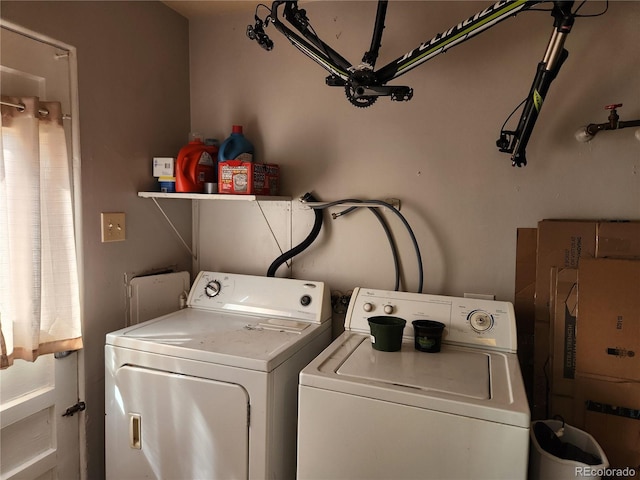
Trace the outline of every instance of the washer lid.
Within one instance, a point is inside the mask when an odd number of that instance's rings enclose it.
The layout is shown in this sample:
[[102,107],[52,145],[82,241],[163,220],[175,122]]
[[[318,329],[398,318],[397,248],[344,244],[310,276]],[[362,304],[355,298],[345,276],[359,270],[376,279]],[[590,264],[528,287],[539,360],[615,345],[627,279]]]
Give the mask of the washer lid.
[[319,325],[307,322],[254,316],[225,314],[191,308],[187,308],[153,320],[107,334],[106,343],[110,345],[180,358],[189,359],[268,372],[272,370],[331,325],[329,321]]
[[439,354],[430,354],[410,350],[399,353],[378,351],[373,349],[369,340],[361,343],[337,371],[337,374],[371,381],[386,383],[395,386],[403,386],[426,391],[433,391],[479,399],[491,399],[490,355],[479,351],[463,351],[451,349],[445,346]]
[[530,415],[528,403],[516,354],[468,347],[443,344],[440,353],[426,353],[415,350],[413,340],[404,339],[400,351],[394,352],[377,351],[372,348],[370,336],[346,330],[300,373],[300,388],[311,387],[310,391],[327,390],[354,396],[511,425],[529,429]]

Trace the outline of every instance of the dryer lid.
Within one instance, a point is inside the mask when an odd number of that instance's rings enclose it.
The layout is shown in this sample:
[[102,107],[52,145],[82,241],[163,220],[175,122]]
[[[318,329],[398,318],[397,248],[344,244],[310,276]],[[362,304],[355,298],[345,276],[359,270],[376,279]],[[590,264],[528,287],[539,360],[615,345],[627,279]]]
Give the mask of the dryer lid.
[[330,327],[330,322],[321,325],[300,321],[218,313],[191,308],[187,308],[162,317],[107,334],[106,344],[118,347],[181,358],[268,372],[272,370],[317,336]]

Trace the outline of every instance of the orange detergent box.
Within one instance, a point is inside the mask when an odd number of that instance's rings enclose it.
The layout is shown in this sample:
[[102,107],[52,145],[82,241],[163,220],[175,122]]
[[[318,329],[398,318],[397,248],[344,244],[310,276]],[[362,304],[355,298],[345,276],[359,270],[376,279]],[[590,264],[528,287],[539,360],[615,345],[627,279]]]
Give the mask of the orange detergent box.
[[279,166],[274,164],[266,164],[250,162],[244,162],[240,160],[228,160],[218,164],[218,193],[223,194],[272,195],[270,196],[278,195],[279,187]]

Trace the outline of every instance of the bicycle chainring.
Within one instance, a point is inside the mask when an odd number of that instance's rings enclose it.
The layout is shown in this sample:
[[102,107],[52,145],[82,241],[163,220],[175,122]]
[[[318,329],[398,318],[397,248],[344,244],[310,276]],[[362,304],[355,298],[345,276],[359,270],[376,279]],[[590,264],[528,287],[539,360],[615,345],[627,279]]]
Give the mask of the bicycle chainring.
[[378,98],[377,96],[356,97],[354,87],[350,84],[345,85],[345,94],[350,103],[355,106],[359,108],[366,108],[374,104]]

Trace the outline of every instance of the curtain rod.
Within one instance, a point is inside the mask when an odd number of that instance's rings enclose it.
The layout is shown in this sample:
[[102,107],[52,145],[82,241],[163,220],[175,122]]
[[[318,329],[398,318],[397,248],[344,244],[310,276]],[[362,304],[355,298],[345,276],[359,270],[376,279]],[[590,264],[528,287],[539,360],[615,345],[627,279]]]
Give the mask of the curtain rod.
[[[24,111],[25,107],[25,105],[20,103],[18,104],[4,101],[0,101],[0,104],[3,105],[16,108],[20,111]],[[42,108],[38,110],[38,113],[43,116],[47,116],[49,115],[49,111],[43,108]],[[71,119],[71,115],[67,114],[63,114],[62,118],[65,119]]]
[[[25,105],[20,103],[20,104],[11,103],[11,102],[0,101],[0,104],[7,106],[13,107],[19,110],[20,111],[24,111],[26,107],[25,106]],[[49,113],[49,111],[45,109],[39,109],[38,112],[40,115],[47,116]]]

